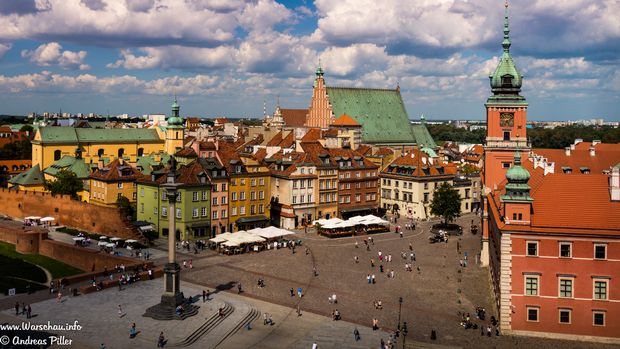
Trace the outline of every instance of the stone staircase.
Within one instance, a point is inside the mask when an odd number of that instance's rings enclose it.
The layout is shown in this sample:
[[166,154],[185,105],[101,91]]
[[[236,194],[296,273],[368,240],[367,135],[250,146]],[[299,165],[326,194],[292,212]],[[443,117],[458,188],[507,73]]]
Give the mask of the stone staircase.
[[256,320],[260,316],[261,312],[257,309],[253,307],[251,307],[245,316],[229,331],[212,347],[216,348],[219,346],[229,338],[234,335],[240,330],[245,327],[246,327]]
[[220,316],[218,312],[212,316],[204,323],[197,329],[193,332],[186,338],[182,341],[178,343],[172,343],[166,346],[171,347],[186,347],[190,346],[196,342],[202,337],[211,331],[218,326],[224,321],[235,311],[235,307],[231,304],[227,302],[224,302],[223,312],[223,316]]

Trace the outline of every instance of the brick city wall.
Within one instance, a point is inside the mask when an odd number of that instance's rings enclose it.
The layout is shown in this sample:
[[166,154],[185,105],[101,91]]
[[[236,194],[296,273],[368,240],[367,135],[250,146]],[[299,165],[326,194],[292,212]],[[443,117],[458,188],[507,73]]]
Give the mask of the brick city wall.
[[83,247],[78,247],[61,242],[50,240],[42,240],[39,245],[39,254],[45,256],[58,260],[87,272],[98,271],[103,271],[106,266],[108,270],[112,270],[116,264],[124,264],[127,266],[137,264],[138,260],[125,257],[115,256]]
[[28,216],[48,216],[56,218],[54,223],[85,231],[124,238],[136,238],[135,234],[124,222],[118,209],[98,206],[74,200],[67,196],[53,196],[48,193],[18,191],[1,188],[0,193],[0,214],[22,219]]

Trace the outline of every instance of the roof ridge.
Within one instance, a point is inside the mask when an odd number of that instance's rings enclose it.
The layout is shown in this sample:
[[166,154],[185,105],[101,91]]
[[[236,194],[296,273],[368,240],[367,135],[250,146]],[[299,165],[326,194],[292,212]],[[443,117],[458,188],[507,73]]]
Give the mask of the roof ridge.
[[384,88],[370,88],[362,87],[364,88],[356,87],[336,86],[326,86],[326,88],[348,89],[355,90],[367,90],[384,91],[399,92],[399,89],[395,88],[394,89]]

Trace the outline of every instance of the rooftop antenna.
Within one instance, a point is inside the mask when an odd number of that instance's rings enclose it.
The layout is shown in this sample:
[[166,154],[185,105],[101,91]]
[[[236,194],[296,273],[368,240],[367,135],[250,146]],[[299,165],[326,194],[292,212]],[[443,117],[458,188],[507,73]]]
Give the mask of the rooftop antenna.
[[267,114],[266,111],[266,100],[264,100],[263,103],[263,115],[265,118]]

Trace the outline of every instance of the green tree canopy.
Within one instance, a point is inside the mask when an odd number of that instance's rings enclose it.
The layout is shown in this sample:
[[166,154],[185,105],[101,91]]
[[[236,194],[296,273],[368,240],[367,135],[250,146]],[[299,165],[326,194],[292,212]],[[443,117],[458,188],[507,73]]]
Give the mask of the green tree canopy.
[[16,142],[7,143],[4,147],[0,148],[0,160],[11,160],[32,159],[32,148],[31,144],[29,140],[23,139],[25,140],[14,141]]
[[448,182],[444,182],[435,190],[432,201],[430,205],[432,215],[443,217],[443,222],[445,225],[461,215],[461,198],[457,190],[452,187]]
[[84,185],[82,181],[73,172],[63,169],[58,172],[55,180],[51,181],[45,180],[44,187],[54,195],[60,194],[61,195],[70,195],[74,200],[79,200],[77,193],[84,190]]

